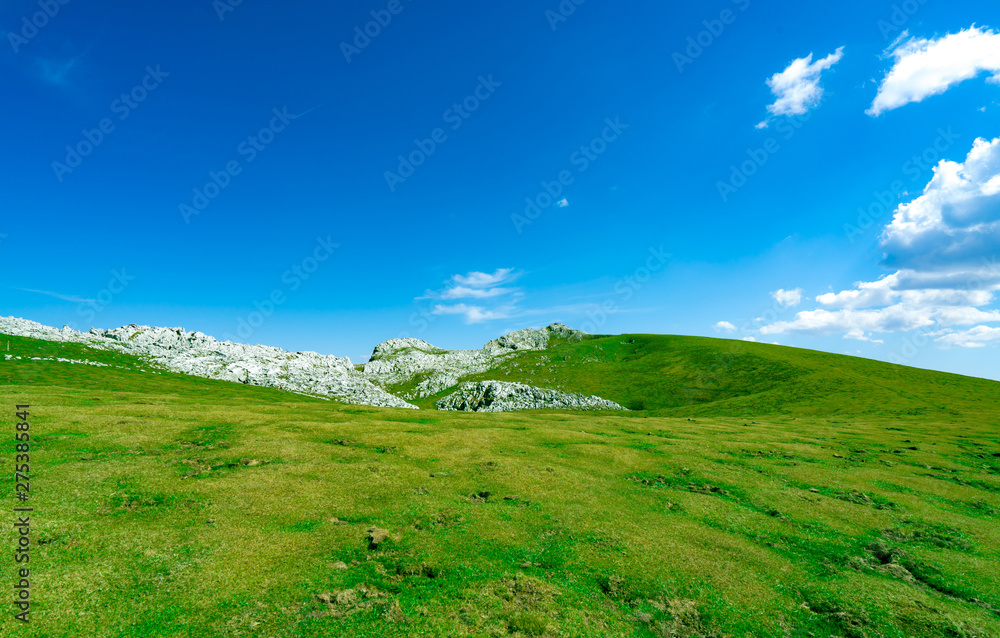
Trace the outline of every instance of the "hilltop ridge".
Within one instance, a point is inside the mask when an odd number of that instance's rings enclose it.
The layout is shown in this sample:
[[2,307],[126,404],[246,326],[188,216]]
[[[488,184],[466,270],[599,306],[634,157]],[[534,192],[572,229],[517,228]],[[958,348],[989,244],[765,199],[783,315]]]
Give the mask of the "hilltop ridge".
[[[80,343],[93,347],[141,356],[166,369],[201,377],[283,389],[302,393],[332,397],[345,403],[417,409],[407,398],[422,398],[456,386],[467,375],[485,372],[516,352],[544,349],[552,339],[582,339],[585,334],[558,323],[543,329],[526,329],[492,340],[480,350],[445,350],[415,338],[390,339],[377,345],[369,362],[357,369],[349,358],[310,352],[292,352],[271,346],[223,342],[201,332],[191,332],[179,327],[168,328],[132,324],[112,329],[92,329],[85,333],[66,327],[59,329],[28,320],[9,317],[0,319],[0,333],[45,340]],[[415,385],[403,398],[390,390],[406,384]]]
[[529,409],[623,409],[661,415],[752,417],[769,413],[808,416],[855,414],[907,415],[934,414],[953,416],[984,410],[1000,413],[1000,383],[859,358],[774,345],[710,338],[661,335],[592,336],[560,324],[513,332],[489,341],[479,350],[447,350],[416,338],[389,339],[375,346],[368,363],[354,365],[349,358],[308,352],[291,352],[269,346],[221,342],[205,334],[181,329],[131,325],[109,330],[93,329],[86,333],[50,327],[22,319],[0,318],[0,332],[48,341],[71,342],[139,357],[148,362],[146,367],[330,398],[349,404],[429,410],[498,411]]

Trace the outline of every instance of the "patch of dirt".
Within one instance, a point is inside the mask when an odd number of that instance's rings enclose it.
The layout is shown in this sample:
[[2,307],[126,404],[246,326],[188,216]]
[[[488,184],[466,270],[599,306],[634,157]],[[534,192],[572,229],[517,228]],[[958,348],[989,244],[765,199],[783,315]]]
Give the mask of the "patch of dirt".
[[210,459],[200,458],[198,459],[172,460],[167,463],[169,465],[179,464],[189,469],[182,474],[181,478],[185,479],[201,475],[205,475],[222,470],[268,465],[271,461],[264,461],[259,459],[243,458],[238,461],[223,461],[219,459]]
[[470,494],[468,497],[473,503],[482,504],[488,503],[493,495],[493,493],[489,491],[481,491],[476,493]]
[[382,615],[383,619],[387,622],[395,624],[408,624],[413,621],[403,612],[398,600],[392,600],[386,607]]
[[408,577],[424,577],[430,579],[437,579],[441,574],[440,568],[426,563],[415,565],[398,564],[395,568],[397,575]]
[[557,599],[562,595],[558,589],[538,579],[519,573],[513,577],[505,578],[495,587],[493,594],[501,601],[503,609],[501,616],[508,632],[534,636],[559,634],[554,622],[556,617]]
[[501,582],[496,594],[504,600],[515,603],[526,608],[536,607],[540,604],[550,602],[562,594],[558,589],[540,580],[518,572],[514,577],[505,579]]
[[351,589],[341,590],[317,595],[313,610],[307,613],[307,618],[322,618],[326,617],[343,618],[351,615],[377,606],[389,604],[388,596],[373,586],[363,584]]
[[708,628],[701,617],[697,601],[686,599],[677,598],[675,599],[649,600],[645,602],[661,613],[655,614],[640,612],[636,614],[637,620],[646,626],[655,636],[665,638],[722,638],[722,634]]
[[377,550],[381,544],[390,538],[390,531],[376,527],[372,527],[368,531],[367,537],[369,550]]

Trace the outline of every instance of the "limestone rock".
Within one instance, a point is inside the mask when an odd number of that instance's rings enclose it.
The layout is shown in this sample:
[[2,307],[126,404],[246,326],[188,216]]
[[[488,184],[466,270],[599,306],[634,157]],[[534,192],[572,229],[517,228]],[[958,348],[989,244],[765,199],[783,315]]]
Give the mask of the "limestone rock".
[[350,359],[311,352],[289,352],[274,347],[221,342],[200,332],[189,332],[181,328],[163,328],[131,324],[110,330],[91,329],[87,334],[65,328],[61,330],[21,319],[0,318],[0,333],[29,337],[46,340],[82,343],[91,347],[137,355],[169,370],[209,378],[277,388],[312,395],[330,396],[347,403],[386,407],[417,408],[374,384],[354,369]]
[[514,332],[489,342],[481,350],[466,350],[446,351],[418,339],[393,339],[377,346],[371,361],[364,366],[364,374],[378,385],[398,385],[419,377],[425,377],[403,398],[410,400],[428,397],[456,386],[463,377],[483,373],[495,368],[506,359],[521,351],[544,350],[552,338],[578,342],[587,334],[556,323],[543,329],[527,329]]
[[585,396],[581,394],[571,394],[549,389],[543,389],[523,384],[498,381],[465,382],[459,386],[457,391],[437,402],[436,407],[441,410],[481,412],[502,412],[523,410],[540,409],[594,410],[626,410],[623,406],[596,396]]
[[[0,333],[54,341],[81,343],[90,347],[136,355],[150,366],[201,377],[276,388],[314,396],[331,397],[345,403],[382,407],[417,408],[406,401],[434,395],[458,386],[462,378],[488,372],[522,351],[545,350],[553,339],[575,341],[583,339],[586,334],[557,323],[542,329],[520,330],[488,342],[482,349],[447,351],[415,338],[391,339],[376,346],[368,363],[359,371],[348,358],[309,352],[291,352],[268,346],[222,342],[201,332],[190,332],[182,328],[165,328],[132,324],[108,330],[92,328],[87,332],[77,332],[66,326],[58,329],[22,319],[0,317]],[[490,385],[477,399],[464,388],[459,394],[478,410],[534,409],[546,407],[569,409],[618,409],[622,407],[595,397],[584,397],[512,384]],[[415,387],[402,398],[387,391],[388,386],[413,383]],[[463,403],[453,395],[439,404],[448,409],[466,409],[451,406]],[[5,355],[6,360],[16,359],[15,355]]]

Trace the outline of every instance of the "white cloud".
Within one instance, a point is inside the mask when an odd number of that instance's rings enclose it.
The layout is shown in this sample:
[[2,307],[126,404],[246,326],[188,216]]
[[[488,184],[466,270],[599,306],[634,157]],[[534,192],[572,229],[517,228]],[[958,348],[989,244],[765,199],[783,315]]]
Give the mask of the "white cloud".
[[[772,116],[800,115],[819,104],[824,92],[819,83],[822,72],[837,64],[842,59],[844,47],[840,47],[834,53],[814,62],[812,52],[807,57],[794,60],[787,68],[768,79],[767,83],[777,100],[766,108]],[[768,119],[756,125],[758,129],[767,127]]]
[[865,334],[864,332],[859,329],[854,329],[844,335],[844,339],[850,339],[878,344],[884,344],[884,341],[880,339],[873,339]]
[[471,272],[464,275],[453,275],[452,280],[453,284],[459,286],[464,286],[476,288],[482,288],[494,286],[514,280],[519,276],[512,268],[499,268],[492,274],[480,272]]
[[558,201],[557,204],[558,207],[563,208],[568,207],[569,205],[568,199],[564,198],[564,199]]
[[816,298],[817,303],[829,308],[859,309],[886,306],[897,303],[905,305],[921,307],[930,306],[970,306],[977,307],[989,304],[993,298],[993,293],[988,289],[924,288],[906,288],[907,276],[913,271],[898,271],[874,282],[858,282],[855,289],[821,295]]
[[897,208],[892,221],[886,228],[880,241],[887,254],[886,264],[895,267],[908,267],[920,270],[939,269],[959,265],[968,266],[996,256],[1000,251],[1000,137],[990,140],[976,139],[964,162],[942,161],[934,169],[934,176],[920,197]]
[[943,93],[956,84],[975,77],[985,71],[993,74],[988,81],[1000,83],[1000,33],[974,27],[936,39],[909,38],[905,31],[899,42],[889,53],[894,59],[893,66],[882,81],[873,104],[867,112],[875,117],[884,112]]
[[958,347],[971,348],[983,348],[987,342],[1000,341],[1000,328],[995,328],[981,325],[969,330],[958,332],[953,332],[940,337],[938,341],[946,345],[953,345]]
[[[820,308],[798,312],[793,319],[761,327],[761,334],[797,334],[825,335],[841,333],[845,338],[878,343],[870,334],[920,330],[933,337],[943,346],[982,347],[987,341],[996,341],[994,328],[982,324],[1000,323],[1000,309],[995,309],[996,296],[1000,289],[1000,152],[1000,137],[991,141],[977,139],[964,162],[942,161],[934,170],[934,176],[919,197],[898,207],[882,234],[883,264],[898,269],[876,281],[856,283],[852,289],[820,295],[815,299]],[[963,331],[957,328],[977,326]]]
[[750,336],[742,337],[742,341],[751,342],[757,342],[758,340],[754,337]]
[[509,294],[516,292],[517,289],[500,287],[494,288],[472,288],[461,286],[454,286],[441,291],[427,291],[424,296],[418,299],[429,299],[450,300],[467,298],[482,299],[492,298]]
[[67,295],[55,292],[39,290],[18,288],[20,290],[27,292],[31,292],[49,296],[65,301],[75,303],[89,303],[94,302],[97,300],[71,295]]
[[724,331],[730,333],[734,332],[737,330],[736,326],[731,323],[727,321],[721,321],[715,324],[714,329],[718,332]]
[[841,333],[873,332],[884,333],[913,330],[935,326],[946,327],[968,325],[984,322],[1000,322],[1000,310],[983,310],[971,307],[937,307],[933,305],[901,304],[876,309],[846,309],[831,311],[821,309],[798,312],[792,321],[782,321],[764,326],[760,330],[762,334],[787,334],[792,333],[822,335]]
[[797,288],[793,290],[788,290],[780,289],[771,293],[771,296],[783,307],[788,308],[800,305],[803,298],[803,292],[802,288]]
[[471,324],[494,320],[510,318],[514,309],[510,306],[506,306],[493,309],[489,309],[479,306],[472,306],[464,304],[448,305],[439,305],[435,306],[431,313],[433,315],[463,315],[466,323]]
[[497,269],[494,273],[471,272],[464,275],[453,275],[444,289],[434,291],[428,290],[417,300],[430,299],[442,300],[471,299],[487,299],[520,292],[518,288],[502,287],[497,285],[510,282],[520,277],[520,273],[516,273],[510,268]]
[[506,287],[499,285],[514,281],[521,275],[510,268],[502,268],[490,273],[474,271],[463,275],[455,275],[450,278],[444,288],[436,291],[428,290],[416,300],[429,300],[450,301],[464,299],[475,299],[481,301],[508,297],[507,303],[501,307],[490,308],[480,305],[469,305],[462,303],[452,305],[436,304],[430,314],[437,315],[462,315],[467,323],[477,323],[510,317],[515,310],[514,304],[523,294],[519,288]]

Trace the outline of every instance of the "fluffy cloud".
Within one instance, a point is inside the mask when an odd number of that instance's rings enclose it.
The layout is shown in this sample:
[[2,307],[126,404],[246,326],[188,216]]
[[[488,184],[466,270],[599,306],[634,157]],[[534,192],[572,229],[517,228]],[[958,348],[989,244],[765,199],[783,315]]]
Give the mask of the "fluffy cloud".
[[981,325],[972,329],[960,332],[954,332],[943,336],[937,340],[946,345],[952,345],[969,348],[978,348],[985,347],[986,342],[1000,341],[1000,328],[995,328]]
[[736,331],[737,329],[735,325],[727,321],[721,321],[715,324],[714,329],[718,332],[726,332],[731,333]]
[[881,242],[887,256],[885,261],[888,266],[913,268],[919,270],[936,270],[956,266],[967,267],[995,256],[1000,250],[1000,137],[990,141],[981,138],[976,140],[964,162],[941,161],[934,170],[934,176],[921,196],[897,209],[892,221],[884,231]]
[[436,305],[430,314],[435,315],[462,315],[468,324],[481,323],[488,321],[502,319],[506,319],[512,316],[513,308],[511,305],[493,309],[489,309],[479,306],[472,306],[464,304],[457,304],[455,305]]
[[991,308],[1000,289],[1000,166],[1000,138],[992,140],[977,139],[964,162],[941,161],[920,197],[898,207],[879,240],[884,251],[883,264],[899,269],[873,282],[857,282],[852,289],[817,296],[818,309],[798,312],[792,320],[776,322],[761,328],[761,334],[783,334],[790,333],[824,335],[841,333],[846,338],[878,343],[869,334],[921,330],[928,333],[944,346],[981,347],[988,341],[996,341],[997,329],[981,324],[1000,323],[1000,310]]
[[800,287],[793,290],[788,290],[780,289],[770,294],[777,301],[779,305],[786,308],[799,306],[803,298],[803,291]]
[[[772,116],[801,115],[820,103],[824,90],[819,84],[822,72],[837,64],[842,59],[844,47],[840,47],[834,53],[814,62],[812,52],[807,57],[794,60],[786,69],[774,75],[766,81],[777,100],[766,108]],[[757,125],[757,128],[765,128],[769,122],[765,120]]]
[[993,73],[989,81],[1000,82],[1000,33],[974,27],[936,39],[907,39],[908,35],[905,31],[897,46],[888,52],[894,59],[893,66],[882,81],[875,99],[868,113],[876,117],[884,112],[943,93],[956,84],[975,77],[984,72]]
[[908,275],[912,271],[899,271],[874,282],[857,282],[855,289],[821,295],[815,299],[821,305],[828,308],[860,309],[885,306],[897,303],[916,307],[939,306],[972,306],[977,307],[989,304],[992,300],[993,294],[990,290],[966,288],[933,288],[909,289],[904,287]]

